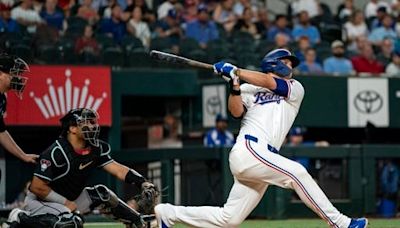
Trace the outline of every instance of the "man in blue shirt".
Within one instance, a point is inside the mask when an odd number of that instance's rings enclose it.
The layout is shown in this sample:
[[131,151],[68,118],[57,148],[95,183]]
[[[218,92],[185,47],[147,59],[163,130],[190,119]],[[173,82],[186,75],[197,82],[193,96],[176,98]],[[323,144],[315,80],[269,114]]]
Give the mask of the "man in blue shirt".
[[290,39],[291,37],[291,30],[287,27],[288,23],[287,19],[285,15],[277,15],[275,19],[274,25],[269,29],[267,35],[267,39],[270,41],[275,41],[275,37],[278,33],[282,33],[287,35]]
[[317,44],[321,42],[320,34],[317,28],[314,26],[310,24],[309,16],[307,11],[301,11],[298,16],[299,20],[299,24],[295,25],[295,26],[292,32],[292,35],[296,42],[302,36],[307,36],[312,44]]
[[100,26],[100,31],[103,33],[107,34],[111,34],[115,42],[118,43],[122,40],[123,37],[126,33],[126,27],[125,22],[123,22],[121,17],[123,12],[122,12],[121,8],[118,4],[114,4],[111,8],[112,13],[111,14],[111,18],[107,19],[103,19]]
[[187,24],[186,32],[186,36],[197,40],[202,48],[206,48],[208,42],[219,38],[219,35],[218,30],[216,25],[214,21],[209,21],[209,16],[206,5],[201,4],[198,8],[197,20],[195,20]]
[[389,38],[393,40],[393,42],[395,42],[397,38],[397,35],[393,28],[391,27],[393,22],[393,20],[391,16],[389,15],[385,15],[382,21],[382,26],[374,29],[371,32],[368,38],[368,40],[372,42],[375,45],[380,46],[382,42],[385,38]]
[[233,134],[230,131],[226,130],[228,125],[228,119],[220,114],[219,113],[216,117],[216,127],[207,132],[204,138],[204,146],[209,147],[229,147],[233,146],[234,142],[235,142]]
[[40,13],[40,16],[46,21],[47,25],[55,28],[60,31],[64,28],[63,27],[64,15],[62,11],[56,8],[57,4],[57,0],[46,0],[46,1],[45,5],[43,9]]
[[19,25],[16,20],[12,19],[11,16],[11,11],[10,13],[11,8],[1,3],[0,6],[0,31],[1,33],[6,32],[12,33],[19,32],[20,30]]
[[345,75],[343,76],[351,75],[355,73],[353,66],[350,60],[344,57],[345,51],[343,42],[339,40],[335,40],[331,45],[333,56],[330,57],[325,60],[323,64],[324,69],[325,73],[337,75]]

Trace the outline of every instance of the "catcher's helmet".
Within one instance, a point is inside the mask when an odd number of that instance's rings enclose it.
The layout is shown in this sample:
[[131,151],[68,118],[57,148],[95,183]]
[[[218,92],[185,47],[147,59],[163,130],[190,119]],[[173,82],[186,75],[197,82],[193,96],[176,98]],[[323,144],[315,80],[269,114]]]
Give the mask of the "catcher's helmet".
[[298,58],[295,56],[289,51],[285,49],[276,49],[272,51],[271,51],[265,55],[261,63],[261,68],[263,72],[266,72],[266,63],[272,60],[276,60],[287,59],[291,61],[292,65],[293,69],[294,68],[299,65],[300,62]]
[[66,137],[69,132],[69,127],[74,126],[80,128],[83,135],[85,141],[95,146],[99,146],[98,136],[99,138],[100,128],[98,121],[99,117],[97,112],[94,110],[86,108],[76,108],[78,109],[73,109],[68,112],[65,116],[60,119],[62,125],[62,129],[61,136]]
[[11,77],[10,88],[11,89],[15,91],[19,97],[21,97],[27,81],[27,77],[22,76],[24,72],[29,72],[29,67],[27,63],[23,60],[17,56],[9,55],[6,53],[0,53],[0,71],[4,72],[5,73],[10,74]]

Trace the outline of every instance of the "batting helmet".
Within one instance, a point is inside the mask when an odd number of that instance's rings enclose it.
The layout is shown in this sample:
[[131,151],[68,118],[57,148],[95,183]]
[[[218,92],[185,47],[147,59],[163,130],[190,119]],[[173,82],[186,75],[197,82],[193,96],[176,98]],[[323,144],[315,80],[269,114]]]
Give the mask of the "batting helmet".
[[295,56],[289,51],[285,49],[276,49],[272,51],[271,51],[265,55],[263,59],[261,64],[261,68],[263,72],[267,72],[266,68],[267,68],[266,64],[271,61],[276,60],[287,59],[291,61],[292,65],[293,68],[299,65],[300,62],[298,58]]
[[98,139],[100,131],[100,127],[98,123],[98,119],[99,117],[96,111],[91,109],[85,108],[76,108],[78,109],[73,109],[68,112],[65,116],[60,119],[62,125],[62,129],[61,136],[66,137],[69,132],[69,128],[72,126],[78,127],[81,131],[86,142],[96,146],[100,145]]

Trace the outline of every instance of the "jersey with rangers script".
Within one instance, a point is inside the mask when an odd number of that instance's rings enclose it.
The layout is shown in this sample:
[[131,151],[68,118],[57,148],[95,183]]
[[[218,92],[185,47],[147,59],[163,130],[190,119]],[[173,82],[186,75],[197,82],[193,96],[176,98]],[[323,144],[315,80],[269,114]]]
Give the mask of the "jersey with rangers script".
[[258,138],[260,143],[268,144],[279,150],[298,113],[304,94],[304,89],[300,82],[293,79],[287,80],[279,79],[275,79],[277,82],[277,89],[273,91],[265,88],[248,84],[241,84],[241,94],[243,104],[247,110],[242,120],[242,124],[237,141],[244,140],[245,135],[250,135]]
[[91,147],[80,152],[81,154],[76,153],[72,146],[66,138],[60,138],[39,156],[39,163],[35,166],[34,175],[48,182],[52,190],[72,201],[75,200],[86,186],[87,179],[94,168],[100,168],[112,162],[113,160],[109,154],[111,149],[109,144],[101,140],[98,147]]

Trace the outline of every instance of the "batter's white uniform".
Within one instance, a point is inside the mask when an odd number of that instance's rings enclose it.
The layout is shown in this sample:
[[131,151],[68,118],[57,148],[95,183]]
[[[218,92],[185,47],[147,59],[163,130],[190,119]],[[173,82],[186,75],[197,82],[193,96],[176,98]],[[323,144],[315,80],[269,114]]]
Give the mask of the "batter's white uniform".
[[156,207],[156,214],[169,227],[178,222],[197,227],[207,228],[212,227],[238,227],[257,205],[263,196],[269,185],[275,185],[285,188],[294,189],[304,203],[328,223],[331,227],[342,228],[348,228],[351,219],[340,213],[331,203],[303,166],[278,154],[280,148],[298,113],[304,94],[304,88],[298,81],[291,79],[287,81],[288,87],[287,98],[276,94],[268,89],[248,84],[241,85],[242,101],[247,110],[243,118],[241,128],[236,142],[229,155],[230,168],[234,178],[234,183],[226,203],[223,207],[193,207],[173,206],[169,204],[163,204]]

